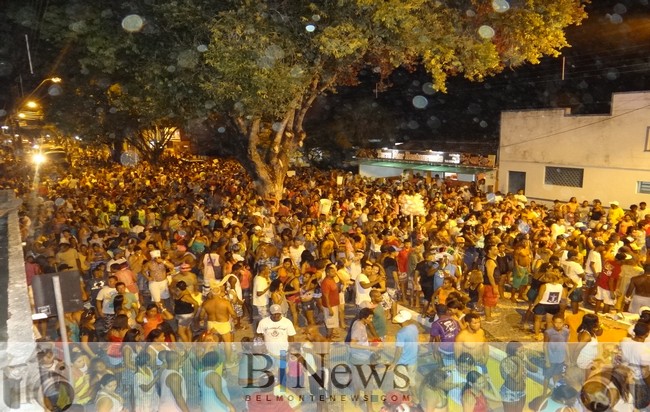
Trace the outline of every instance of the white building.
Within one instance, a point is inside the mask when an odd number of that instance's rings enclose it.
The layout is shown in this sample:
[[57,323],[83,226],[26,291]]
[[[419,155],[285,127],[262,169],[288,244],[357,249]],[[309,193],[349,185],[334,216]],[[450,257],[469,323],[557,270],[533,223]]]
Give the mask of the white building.
[[606,207],[608,201],[617,200],[625,208],[643,201],[650,203],[650,91],[613,94],[611,115],[572,115],[568,109],[554,109],[502,112],[501,119],[500,143],[498,159],[498,189],[504,193],[524,189],[528,199],[551,201],[557,199],[565,201],[574,195],[578,201],[600,199]]

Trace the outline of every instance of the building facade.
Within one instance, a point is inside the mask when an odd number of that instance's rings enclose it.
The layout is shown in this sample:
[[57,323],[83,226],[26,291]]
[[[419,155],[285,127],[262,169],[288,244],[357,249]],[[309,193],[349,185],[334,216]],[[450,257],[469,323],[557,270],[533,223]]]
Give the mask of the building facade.
[[523,189],[529,199],[548,201],[558,199],[565,201],[574,196],[578,201],[599,199],[605,204],[616,199],[625,208],[643,201],[650,202],[650,92],[615,93],[612,97],[611,113],[607,115],[572,115],[569,109],[553,109],[503,112],[501,116],[500,143],[498,157],[498,189],[504,193]]

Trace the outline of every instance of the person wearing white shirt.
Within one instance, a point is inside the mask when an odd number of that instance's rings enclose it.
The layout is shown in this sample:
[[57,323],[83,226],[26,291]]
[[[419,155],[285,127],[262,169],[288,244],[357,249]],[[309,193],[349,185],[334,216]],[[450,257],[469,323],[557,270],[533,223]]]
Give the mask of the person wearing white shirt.
[[585,284],[587,289],[583,297],[584,303],[588,303],[590,299],[595,293],[595,280],[602,271],[602,258],[601,253],[604,249],[604,243],[599,240],[593,240],[594,249],[589,251],[585,264]]
[[282,316],[282,309],[280,305],[274,304],[269,308],[270,316],[262,318],[259,323],[256,332],[263,335],[267,350],[273,356],[280,357],[282,351],[288,351],[289,347],[289,342],[293,342],[296,331],[292,322],[288,319]]
[[582,266],[578,261],[578,253],[574,251],[569,251],[567,254],[567,259],[561,265],[566,275],[571,281],[573,285],[570,290],[569,297],[571,303],[572,313],[577,314],[579,310],[579,304],[583,299],[583,280],[585,276],[585,272]]
[[270,268],[264,264],[261,268],[259,273],[255,276],[253,284],[253,294],[252,303],[255,307],[259,318],[264,318],[268,316],[268,307],[270,292],[269,294],[270,284]]
[[289,247],[289,255],[292,261],[296,267],[300,267],[302,253],[305,249],[304,243],[305,239],[303,236],[295,236],[292,243]]
[[355,303],[358,307],[364,302],[370,302],[371,300],[370,296],[371,286],[369,279],[369,277],[372,271],[372,264],[369,262],[365,262],[363,267],[363,271],[356,277],[355,282]]
[[643,378],[650,375],[650,348],[645,341],[650,333],[650,325],[639,321],[634,327],[634,338],[624,338],[620,343],[620,352],[622,363],[630,368],[634,381],[634,388],[635,406],[642,408],[646,406],[650,400],[650,394],[647,386]]

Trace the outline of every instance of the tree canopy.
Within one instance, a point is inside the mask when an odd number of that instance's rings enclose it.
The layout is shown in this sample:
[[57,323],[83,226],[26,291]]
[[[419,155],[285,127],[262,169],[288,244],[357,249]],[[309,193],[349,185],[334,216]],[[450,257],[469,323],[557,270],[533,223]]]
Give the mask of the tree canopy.
[[462,75],[471,80],[481,80],[500,71],[526,63],[538,63],[543,55],[557,56],[561,48],[568,46],[564,32],[569,25],[578,24],[586,17],[582,1],[576,0],[472,0],[443,1],[420,0],[326,0],[321,2],[274,0],[178,0],[167,2],[144,0],[108,4],[95,0],[73,0],[58,7],[49,6],[45,21],[49,40],[67,45],[68,57],[63,64],[73,70],[81,95],[92,86],[101,86],[102,99],[109,105],[108,115],[121,113],[130,119],[128,135],[143,135],[143,131],[185,126],[191,121],[208,121],[227,133],[212,133],[214,139],[227,139],[227,145],[256,180],[260,192],[278,196],[282,189],[291,153],[303,144],[306,134],[303,127],[305,115],[321,93],[336,92],[337,87],[357,85],[359,72],[369,68],[379,78],[379,89],[389,87],[389,75],[397,68],[424,67],[431,77],[435,91],[444,92],[448,76]]

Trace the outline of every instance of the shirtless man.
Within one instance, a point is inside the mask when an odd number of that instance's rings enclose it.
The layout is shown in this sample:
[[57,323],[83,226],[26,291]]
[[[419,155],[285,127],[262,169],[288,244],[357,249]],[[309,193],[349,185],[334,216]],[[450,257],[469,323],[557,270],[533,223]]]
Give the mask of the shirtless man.
[[464,318],[468,326],[466,329],[461,330],[455,339],[454,354],[457,360],[462,353],[468,353],[473,356],[476,362],[482,369],[483,373],[487,373],[487,369],[486,364],[488,360],[489,352],[489,346],[486,339],[485,332],[481,327],[481,319],[479,315],[475,313],[468,313]]
[[630,301],[630,305],[628,311],[631,313],[638,313],[639,309],[644,306],[650,306],[650,264],[646,264],[644,267],[644,274],[632,278],[626,292],[626,301]]
[[212,289],[211,295],[203,303],[199,311],[199,319],[207,318],[207,330],[214,335],[218,335],[223,340],[224,344],[226,364],[227,368],[234,365],[230,362],[234,362],[231,357],[231,342],[233,342],[233,333],[230,320],[236,318],[236,313],[231,303],[224,295],[225,291],[222,285]]
[[159,303],[164,302],[167,307],[171,307],[167,276],[167,270],[174,270],[174,265],[170,262],[162,258],[160,250],[154,250],[150,252],[152,259],[146,263],[143,268],[143,272],[149,283],[149,289],[153,302],[158,304]]
[[514,255],[514,259],[515,263],[512,276],[513,276],[512,284],[511,301],[516,302],[517,300],[516,294],[518,294],[518,299],[525,300],[525,294],[529,279],[532,270],[533,254],[530,245],[530,241],[524,239],[515,246]]

